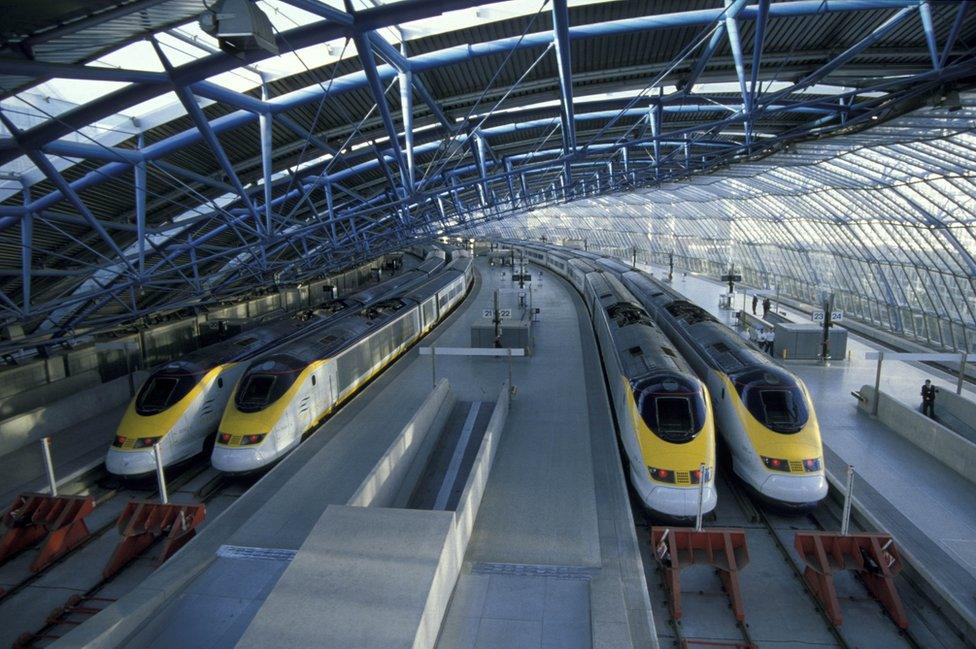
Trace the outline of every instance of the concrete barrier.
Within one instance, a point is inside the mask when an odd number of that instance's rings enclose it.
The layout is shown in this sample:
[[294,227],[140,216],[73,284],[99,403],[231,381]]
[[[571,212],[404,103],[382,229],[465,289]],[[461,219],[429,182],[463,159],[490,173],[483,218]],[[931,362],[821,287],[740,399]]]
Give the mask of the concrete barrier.
[[972,433],[971,429],[976,428],[976,402],[964,396],[958,395],[942,388],[937,396],[935,412],[938,418],[944,413],[948,414],[968,426],[970,430],[966,431],[956,431],[970,441],[976,443],[976,439],[970,437],[965,433]]
[[[371,507],[389,507],[393,505],[398,493],[411,491],[414,480],[407,479],[412,467],[420,467],[413,472],[418,474],[426,463],[432,443],[437,436],[429,433],[441,430],[455,400],[447,380],[442,378],[408,423],[403,428],[348,502],[348,506]],[[426,454],[420,451],[426,448]]]
[[507,381],[503,384],[477,454],[470,470],[457,507],[451,529],[429,591],[425,608],[413,642],[413,647],[434,647],[455,586],[459,576],[483,496],[485,492],[493,463],[505,426],[509,409],[510,385]]
[[[972,482],[976,482],[976,444],[968,440],[923,414],[914,408],[899,401],[882,391],[878,402],[877,415],[879,421],[916,446]],[[858,407],[868,413],[872,412],[876,396],[874,386],[866,385],[861,388]]]
[[[54,435],[59,431],[70,427],[75,423],[89,419],[126,402],[131,398],[127,376],[95,386],[49,404],[9,418],[0,422],[0,455],[6,454],[49,435]],[[134,375],[134,382],[137,390],[149,374],[144,371],[136,371]]]
[[346,506],[328,506],[236,645],[240,649],[264,647],[275,644],[302,646],[434,648],[460,571],[508,414],[509,384],[504,384],[464,485],[456,511],[416,510],[354,505],[387,503],[394,496],[396,483],[410,457],[422,446],[424,429],[429,431],[449,397],[449,385],[443,379],[403,430]]

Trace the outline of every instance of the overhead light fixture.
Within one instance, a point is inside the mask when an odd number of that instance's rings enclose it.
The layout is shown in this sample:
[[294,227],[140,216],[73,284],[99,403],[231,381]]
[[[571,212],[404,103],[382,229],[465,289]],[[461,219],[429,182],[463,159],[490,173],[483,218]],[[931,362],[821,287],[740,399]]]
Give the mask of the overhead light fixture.
[[198,17],[201,30],[217,39],[220,49],[232,55],[241,57],[248,52],[262,50],[275,54],[279,52],[270,20],[257,6],[253,0],[218,0]]

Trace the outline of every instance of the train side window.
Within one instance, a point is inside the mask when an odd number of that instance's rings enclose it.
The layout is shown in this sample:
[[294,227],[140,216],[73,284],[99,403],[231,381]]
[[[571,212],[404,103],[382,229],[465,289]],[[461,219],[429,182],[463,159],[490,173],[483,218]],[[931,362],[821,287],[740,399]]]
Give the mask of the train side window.
[[222,377],[218,377],[217,381],[218,389],[222,389],[223,387],[223,382],[224,384]]
[[311,383],[314,387],[316,384],[316,376],[313,374],[311,377]]

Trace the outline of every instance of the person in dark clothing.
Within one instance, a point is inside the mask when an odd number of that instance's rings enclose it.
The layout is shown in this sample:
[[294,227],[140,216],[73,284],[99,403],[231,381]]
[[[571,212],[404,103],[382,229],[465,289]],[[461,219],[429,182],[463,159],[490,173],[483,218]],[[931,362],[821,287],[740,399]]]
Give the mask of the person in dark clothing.
[[763,313],[763,319],[765,319],[770,311],[771,305],[770,301],[768,297],[764,298],[762,303]]
[[758,296],[754,295],[753,295],[751,304],[752,310],[752,315],[756,315],[757,308],[758,302]]
[[921,389],[922,403],[922,412],[927,416],[934,419],[935,418],[934,409],[935,400],[938,389],[933,385],[929,379],[927,379]]

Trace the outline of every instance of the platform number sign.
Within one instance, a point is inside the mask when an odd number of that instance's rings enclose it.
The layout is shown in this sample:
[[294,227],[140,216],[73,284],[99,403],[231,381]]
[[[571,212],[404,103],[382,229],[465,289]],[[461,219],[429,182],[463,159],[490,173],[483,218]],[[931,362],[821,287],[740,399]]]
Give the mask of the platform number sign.
[[[512,319],[512,309],[498,309],[499,319]],[[483,309],[482,314],[483,318],[490,319],[494,317],[494,309]]]
[[[825,318],[825,312],[820,310],[812,312],[811,317],[812,321],[816,323],[823,323]],[[844,312],[841,310],[831,311],[830,317],[832,322],[842,321],[844,318]]]

